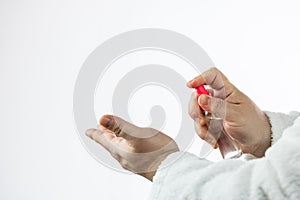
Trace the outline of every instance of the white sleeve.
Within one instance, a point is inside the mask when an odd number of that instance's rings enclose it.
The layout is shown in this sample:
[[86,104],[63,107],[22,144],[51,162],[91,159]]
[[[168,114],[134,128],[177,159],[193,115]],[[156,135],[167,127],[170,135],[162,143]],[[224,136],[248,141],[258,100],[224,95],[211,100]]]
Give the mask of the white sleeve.
[[296,118],[300,116],[300,113],[295,111],[291,112],[288,114],[280,113],[265,111],[265,113],[268,117],[271,125],[272,137],[272,145],[275,144],[282,135],[285,129],[293,124]]
[[[191,154],[187,153],[179,152],[171,154],[164,162],[167,162],[175,158],[179,158],[173,164],[167,167],[160,167],[155,176],[153,182],[153,187],[150,195],[150,199],[161,200],[187,199],[190,200],[215,200],[220,199],[241,200],[256,199],[254,200],[264,199],[281,200],[285,199],[300,200],[300,147],[299,143],[300,139],[300,117],[290,123],[292,126],[286,129],[279,140],[271,147],[266,152],[265,157],[249,161],[235,160],[225,160],[215,163],[201,159]],[[274,123],[273,130],[277,131],[276,125]],[[269,115],[271,122],[274,117]],[[185,155],[179,157],[180,153]]]

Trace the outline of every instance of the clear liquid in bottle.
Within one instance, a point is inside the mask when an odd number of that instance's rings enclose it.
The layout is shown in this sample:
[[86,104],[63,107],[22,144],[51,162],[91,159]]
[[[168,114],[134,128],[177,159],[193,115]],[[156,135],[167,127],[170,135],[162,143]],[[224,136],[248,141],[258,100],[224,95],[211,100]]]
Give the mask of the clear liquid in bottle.
[[223,119],[213,116],[209,113],[205,112],[206,123],[208,128],[209,133],[217,140],[217,143],[222,156],[225,159],[239,158],[242,154],[242,150],[237,143],[231,136],[227,134],[223,127]]
[[[206,111],[205,110],[205,115],[206,123],[209,132],[217,141],[218,146],[222,156],[225,159],[237,158],[241,156],[242,155],[242,151],[240,147],[236,141],[229,135],[226,132],[223,127],[223,119],[218,117],[214,116]],[[201,94],[210,95],[209,93],[204,86],[205,85],[201,85],[195,89],[197,93],[199,97]]]

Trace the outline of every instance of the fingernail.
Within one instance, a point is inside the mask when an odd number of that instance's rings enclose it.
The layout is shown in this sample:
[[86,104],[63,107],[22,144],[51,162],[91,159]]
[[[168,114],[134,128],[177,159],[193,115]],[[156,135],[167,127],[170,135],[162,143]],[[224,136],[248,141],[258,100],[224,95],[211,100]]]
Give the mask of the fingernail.
[[205,95],[201,95],[200,98],[199,103],[202,105],[207,106],[209,103],[209,96]]
[[101,120],[101,124],[107,128],[109,128],[111,124],[111,118],[105,117],[104,116]]

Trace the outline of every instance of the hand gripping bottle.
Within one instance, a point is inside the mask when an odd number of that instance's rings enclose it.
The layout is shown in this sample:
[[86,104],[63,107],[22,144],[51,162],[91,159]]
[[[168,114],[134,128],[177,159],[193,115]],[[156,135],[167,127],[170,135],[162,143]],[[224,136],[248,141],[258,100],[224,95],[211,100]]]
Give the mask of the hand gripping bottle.
[[[208,130],[217,141],[218,146],[222,156],[225,159],[237,158],[241,156],[243,154],[242,153],[241,149],[237,143],[231,136],[227,134],[223,127],[223,121],[224,120],[219,117],[214,116],[213,114],[209,113],[206,111],[204,111],[205,118],[206,120],[206,124],[208,128]],[[198,97],[202,94],[210,95],[208,91],[205,89],[204,85],[202,85],[196,88],[196,89],[198,96]]]

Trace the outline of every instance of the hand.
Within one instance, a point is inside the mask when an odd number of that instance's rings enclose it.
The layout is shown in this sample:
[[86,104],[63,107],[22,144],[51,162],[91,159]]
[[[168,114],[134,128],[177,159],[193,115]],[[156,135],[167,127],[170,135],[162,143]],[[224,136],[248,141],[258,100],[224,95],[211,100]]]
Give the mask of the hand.
[[191,88],[195,88],[203,84],[208,85],[212,90],[212,96],[202,94],[199,98],[194,93],[191,99],[189,108],[190,116],[195,120],[196,130],[200,137],[216,147],[216,140],[207,130],[206,122],[203,114],[203,110],[222,118],[223,122],[224,130],[235,139],[236,139],[244,153],[250,153],[257,157],[262,157],[271,143],[271,127],[267,117],[255,104],[251,99],[240,91],[232,84],[229,81],[217,68],[211,68],[211,69],[196,77],[192,80],[188,82],[187,86]]
[[110,152],[113,157],[118,160],[122,167],[132,172],[139,174],[152,181],[152,179],[162,161],[170,154],[179,150],[174,140],[166,135],[152,128],[141,128],[129,123],[121,118],[110,115],[104,115],[100,120],[100,124],[99,129],[89,129],[86,131],[86,135],[101,145]]

